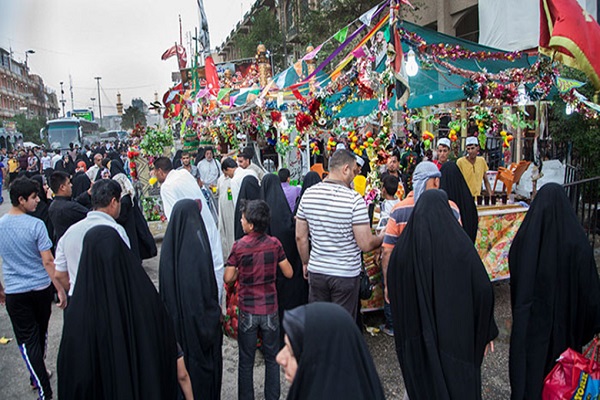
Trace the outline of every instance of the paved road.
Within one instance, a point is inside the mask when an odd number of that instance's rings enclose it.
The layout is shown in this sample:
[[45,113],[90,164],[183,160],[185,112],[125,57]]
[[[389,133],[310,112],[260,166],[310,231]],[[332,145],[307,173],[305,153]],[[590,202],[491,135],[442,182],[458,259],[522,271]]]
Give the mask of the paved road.
[[[483,398],[491,400],[502,400],[510,397],[508,374],[508,347],[511,323],[510,304],[510,289],[508,281],[494,283],[495,297],[495,318],[501,333],[495,342],[495,352],[485,358],[482,368]],[[365,337],[374,359],[380,377],[384,387],[387,399],[402,399],[404,388],[401,374],[396,356],[393,338],[380,334],[373,336],[366,333]],[[7,345],[0,345],[0,399],[35,399],[35,394],[29,389],[28,376],[16,344],[14,340]],[[224,364],[222,399],[237,399],[237,343],[225,337],[223,352]],[[55,372],[56,361],[62,328],[62,312],[54,306],[49,329],[49,343],[47,359],[47,367]],[[262,382],[264,382],[264,366],[259,353],[254,372],[256,399],[262,399]],[[0,336],[13,337],[12,327],[4,307],[0,307]],[[158,265],[158,257],[144,262],[144,267],[153,282],[157,285]],[[378,312],[365,315],[365,323],[370,326],[376,326],[383,322],[383,314]],[[289,387],[282,377],[282,398],[284,398]],[[0,217],[10,208],[6,202],[0,208]],[[54,389],[56,386],[56,374],[51,379]]]

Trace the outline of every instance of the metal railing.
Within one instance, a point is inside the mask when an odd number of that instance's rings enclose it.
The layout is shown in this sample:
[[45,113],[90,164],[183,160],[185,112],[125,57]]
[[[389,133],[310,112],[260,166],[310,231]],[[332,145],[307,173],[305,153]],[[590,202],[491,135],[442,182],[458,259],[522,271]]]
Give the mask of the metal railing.
[[600,232],[600,218],[599,213],[600,191],[600,176],[587,179],[576,180],[570,181],[581,175],[582,169],[567,165],[565,184],[563,186],[570,201],[586,233],[592,247],[595,246],[596,235]]

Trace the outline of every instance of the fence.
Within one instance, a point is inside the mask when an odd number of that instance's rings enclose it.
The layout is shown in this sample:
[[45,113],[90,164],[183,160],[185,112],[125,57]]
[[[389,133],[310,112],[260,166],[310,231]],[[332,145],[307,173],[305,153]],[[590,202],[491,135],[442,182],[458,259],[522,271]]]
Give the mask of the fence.
[[582,168],[567,165],[564,188],[569,199],[587,235],[592,247],[594,247],[596,236],[600,231],[600,221],[598,209],[598,205],[600,201],[600,176],[587,179],[579,179],[583,172]]

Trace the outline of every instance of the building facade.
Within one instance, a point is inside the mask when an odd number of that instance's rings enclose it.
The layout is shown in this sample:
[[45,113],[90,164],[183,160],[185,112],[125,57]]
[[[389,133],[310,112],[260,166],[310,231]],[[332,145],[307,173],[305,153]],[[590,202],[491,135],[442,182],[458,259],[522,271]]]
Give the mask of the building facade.
[[11,55],[7,50],[0,48],[0,119],[8,119],[13,117],[18,114],[24,114],[29,118],[37,116],[49,119],[57,118],[59,113],[59,106],[56,93],[51,89],[45,86],[43,80],[40,76],[29,73],[28,67],[24,64],[13,59]]

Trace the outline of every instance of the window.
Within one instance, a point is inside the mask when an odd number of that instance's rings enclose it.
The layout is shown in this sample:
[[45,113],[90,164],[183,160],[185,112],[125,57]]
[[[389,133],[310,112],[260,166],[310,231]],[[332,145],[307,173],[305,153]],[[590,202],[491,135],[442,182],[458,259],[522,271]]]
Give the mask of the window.
[[479,21],[478,6],[474,6],[467,10],[464,14],[460,19],[456,25],[456,37],[471,41],[477,43],[479,39]]

